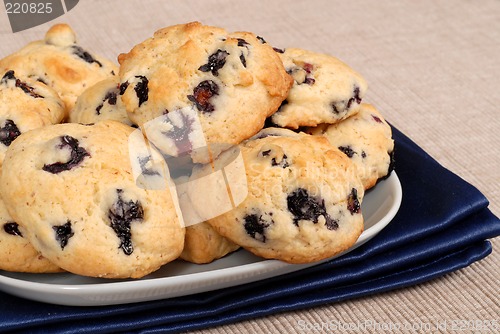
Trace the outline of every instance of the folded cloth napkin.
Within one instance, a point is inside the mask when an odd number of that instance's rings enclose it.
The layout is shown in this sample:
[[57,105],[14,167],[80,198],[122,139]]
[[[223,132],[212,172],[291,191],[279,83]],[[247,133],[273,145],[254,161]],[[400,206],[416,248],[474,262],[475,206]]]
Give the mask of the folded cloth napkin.
[[0,331],[67,333],[99,333],[114,332],[173,333],[209,327],[291,310],[304,309],[314,306],[373,294],[420,283],[464,267],[487,256],[492,251],[489,239],[500,235],[500,220],[488,210],[488,201],[478,190],[440,165],[406,136],[394,128],[396,170],[403,189],[403,200],[397,215],[387,227],[368,243],[341,257],[307,269],[261,281],[230,288],[170,299],[132,304],[97,307],[72,307],[39,303],[0,293]]

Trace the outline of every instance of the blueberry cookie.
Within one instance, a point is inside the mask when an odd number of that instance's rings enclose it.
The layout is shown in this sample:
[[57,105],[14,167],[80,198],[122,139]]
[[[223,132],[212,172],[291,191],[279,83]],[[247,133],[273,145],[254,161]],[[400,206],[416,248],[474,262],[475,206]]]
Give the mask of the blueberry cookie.
[[100,121],[109,119],[118,121],[128,125],[133,125],[128,116],[125,108],[119,96],[119,81],[117,75],[99,82],[85,90],[77,99],[74,107],[69,114],[68,121],[71,122],[85,124],[92,124]]
[[[120,93],[131,120],[140,126],[149,121],[164,117],[166,123],[168,113],[187,108],[192,109],[202,127],[201,132],[190,136],[204,137],[209,150],[192,157],[195,162],[210,162],[210,155],[217,156],[221,151],[250,137],[261,129],[266,118],[276,111],[287,95],[293,81],[291,76],[287,74],[279,57],[272,47],[264,43],[253,34],[248,32],[239,32],[229,33],[222,28],[206,26],[196,22],[186,24],[176,25],[159,30],[150,38],[136,46],[127,54],[121,54],[118,58],[120,65]],[[170,131],[158,130],[165,136],[170,138],[178,134],[173,124]],[[186,149],[190,152],[195,148],[188,144]],[[190,126],[184,126],[185,131]],[[188,119],[188,123],[195,122]]]
[[45,258],[37,251],[32,246],[25,236],[25,231],[12,218],[8,212],[2,199],[0,197],[0,270],[17,272],[38,273],[44,273],[61,272],[60,268],[53,264]]
[[65,104],[67,112],[72,109],[77,97],[88,87],[110,76],[117,74],[117,66],[104,58],[95,55],[78,45],[74,31],[67,24],[58,24],[51,27],[46,34],[44,40],[33,41],[18,51],[0,60],[0,71],[14,70],[19,75],[40,81],[52,87],[58,93]]
[[55,91],[44,84],[27,78],[19,77],[14,71],[10,70],[5,72],[0,80],[0,168],[6,151],[11,144],[20,134],[33,129],[61,122],[65,114],[64,104]]
[[116,121],[103,121],[91,126],[74,123],[59,124],[36,129],[21,135],[12,143],[7,152],[0,181],[0,191],[11,216],[25,231],[29,241],[47,260],[68,271],[80,275],[111,278],[138,278],[154,271],[164,264],[177,258],[183,249],[184,230],[179,221],[174,200],[169,188],[150,190],[138,186],[132,172],[132,158],[142,160],[141,166],[148,167],[148,156],[140,157],[130,156],[128,142],[133,128]]
[[391,173],[394,164],[393,157],[394,143],[392,137],[392,132],[391,128],[376,108],[372,105],[363,103],[358,113],[338,123],[329,125],[323,124],[314,128],[308,128],[306,131],[311,134],[323,136],[327,138],[333,146],[338,147],[356,166],[360,177],[363,183],[365,190],[374,186],[379,179],[387,177]]
[[184,248],[180,256],[182,260],[198,264],[209,263],[226,255],[240,248],[237,244],[222,236],[210,225],[198,217],[193,217],[197,214],[193,209],[187,193],[188,177],[182,177],[176,180],[176,187],[179,198],[180,207],[186,227]]
[[[363,230],[363,217],[361,213],[361,204],[364,194],[364,189],[350,160],[341,152],[329,144],[326,139],[302,133],[298,134],[288,130],[289,136],[268,135],[259,139],[260,135],[239,145],[244,159],[248,194],[241,204],[229,211],[207,221],[217,232],[256,255],[266,258],[277,259],[291,263],[307,263],[331,257],[347,249],[353,245]],[[198,183],[189,183],[197,186],[188,188],[188,193],[196,212],[204,212],[207,195],[214,192],[211,187],[203,187]],[[203,166],[194,170],[191,178],[197,178],[206,174],[210,166]],[[224,159],[227,152],[223,152],[218,160]]]
[[315,126],[321,123],[335,123],[353,114],[358,110],[362,99],[367,89],[367,84],[363,77],[344,63],[332,56],[296,48],[288,48],[279,54],[287,71],[294,79],[294,83],[286,99],[277,112],[272,115],[271,122],[278,126],[296,129],[302,126]]

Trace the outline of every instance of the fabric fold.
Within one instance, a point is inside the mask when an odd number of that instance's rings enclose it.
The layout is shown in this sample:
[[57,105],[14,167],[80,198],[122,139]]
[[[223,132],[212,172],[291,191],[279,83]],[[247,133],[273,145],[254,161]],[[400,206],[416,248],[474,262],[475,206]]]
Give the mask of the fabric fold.
[[396,171],[403,187],[403,201],[397,214],[390,224],[374,238],[359,248],[339,258],[307,269],[261,281],[225,289],[170,299],[132,304],[97,307],[74,307],[45,304],[23,299],[0,292],[0,332],[5,331],[67,333],[71,332],[88,333],[104,333],[118,331],[135,331],[145,333],[172,333],[209,327],[282,312],[307,308],[380,293],[424,282],[462,268],[485,257],[492,251],[489,239],[500,235],[500,220],[488,210],[488,200],[474,187],[442,166],[397,129],[393,128],[395,147]]

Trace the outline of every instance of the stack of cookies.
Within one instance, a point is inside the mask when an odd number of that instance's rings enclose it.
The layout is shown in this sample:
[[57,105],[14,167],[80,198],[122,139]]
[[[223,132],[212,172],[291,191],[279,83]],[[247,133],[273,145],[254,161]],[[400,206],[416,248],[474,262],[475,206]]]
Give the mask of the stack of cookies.
[[248,32],[234,32],[193,22],[162,29],[118,58],[119,67],[78,45],[72,28],[63,24],[52,27],[42,41],[36,41],[0,61],[1,80],[0,85],[0,270],[43,273],[64,271],[87,276],[113,278],[140,278],[177,259],[199,264],[211,262],[241,248],[264,258],[296,263],[306,263],[329,258],[351,247],[363,231],[361,207],[365,192],[391,173],[393,145],[390,127],[374,106],[362,102],[368,86],[362,76],[334,57],[294,48],[282,50],[272,47],[263,38]]

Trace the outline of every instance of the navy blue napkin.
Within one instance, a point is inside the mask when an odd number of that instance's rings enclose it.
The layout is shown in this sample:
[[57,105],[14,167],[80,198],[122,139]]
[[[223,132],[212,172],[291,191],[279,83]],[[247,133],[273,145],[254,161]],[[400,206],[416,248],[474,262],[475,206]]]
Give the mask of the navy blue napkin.
[[289,274],[240,286],[178,298],[125,305],[97,307],[74,307],[44,304],[0,293],[0,331],[67,333],[106,333],[110,332],[175,333],[214,326],[286,311],[296,310],[397,289],[427,281],[467,266],[487,256],[492,250],[488,240],[500,235],[500,220],[488,210],[488,201],[477,189],[440,165],[406,136],[393,127],[393,134],[396,144],[395,150],[396,170],[403,187],[403,199],[401,207],[395,218],[385,229],[369,242],[344,256],[317,266]]

